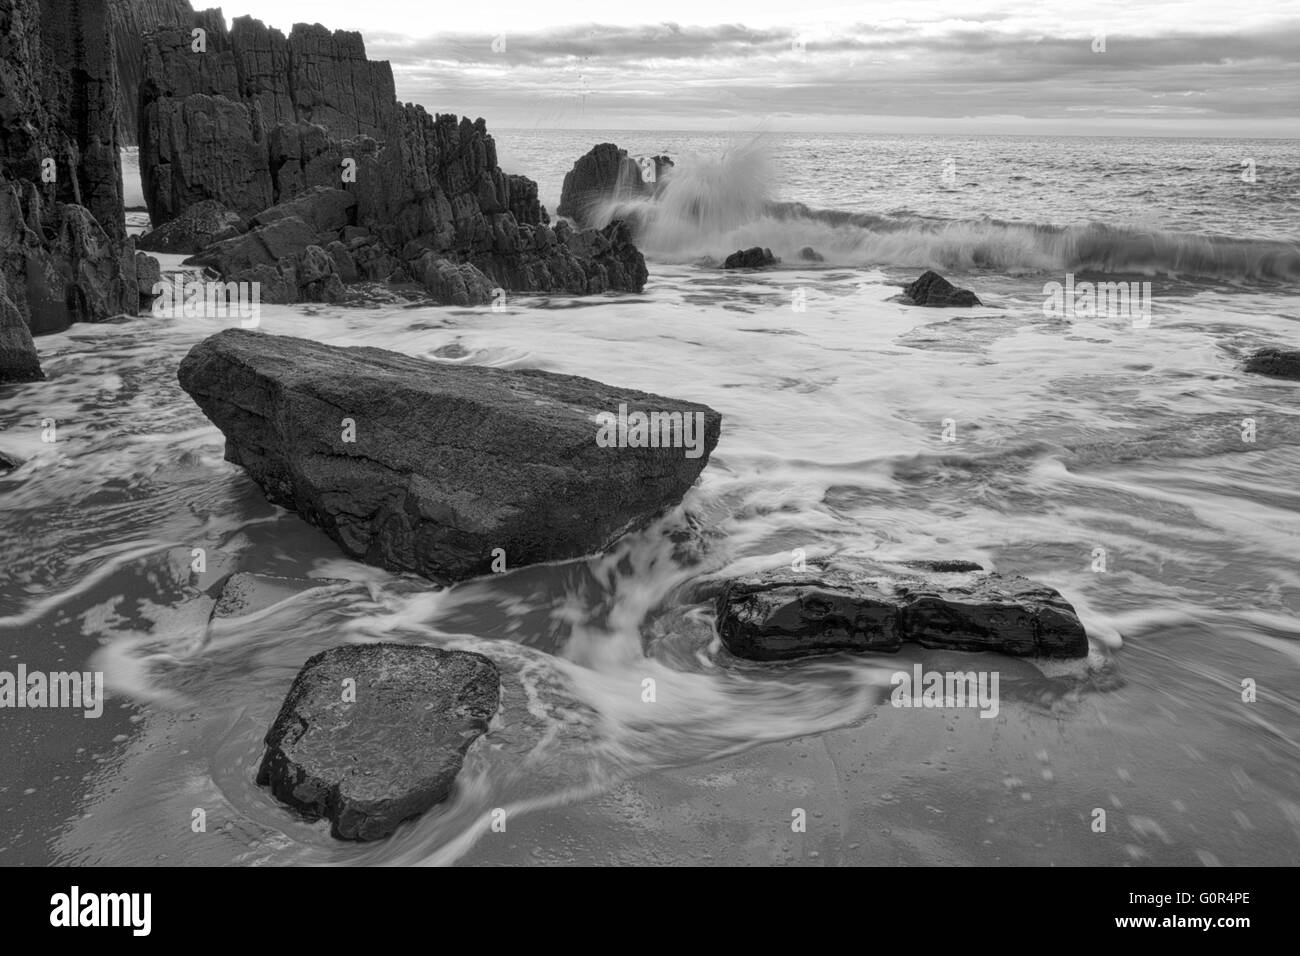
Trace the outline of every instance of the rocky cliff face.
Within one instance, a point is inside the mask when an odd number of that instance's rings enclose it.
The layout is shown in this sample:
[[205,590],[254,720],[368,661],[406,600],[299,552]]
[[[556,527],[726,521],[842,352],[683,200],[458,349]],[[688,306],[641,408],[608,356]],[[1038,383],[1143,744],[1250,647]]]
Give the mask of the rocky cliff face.
[[41,376],[30,334],[60,330],[75,321],[92,321],[122,313],[135,314],[141,300],[134,244],[125,236],[120,161],[116,132],[117,89],[114,71],[111,21],[107,0],[0,0],[0,165],[0,381],[30,380]]
[[143,35],[164,26],[178,26],[191,23],[195,14],[188,0],[108,0],[113,34],[115,72],[119,94],[117,133],[120,146],[138,146],[138,97],[143,75]]
[[[214,202],[258,229],[275,219],[274,237],[259,233],[245,241],[259,254],[238,268],[259,267],[261,277],[301,275],[307,245],[284,243],[291,234],[329,251],[334,283],[274,281],[273,298],[300,295],[309,287],[337,296],[339,285],[355,278],[421,282],[439,300],[461,304],[490,302],[494,287],[509,291],[591,293],[613,290],[640,291],[646,279],[645,263],[625,230],[614,228],[588,235],[553,231],[534,182],[499,169],[494,142],[483,121],[428,113],[419,105],[397,104],[390,66],[366,60],[360,34],[298,23],[288,36],[243,16],[227,32],[219,16],[205,10],[194,21],[207,23],[207,52],[193,51],[189,26],[160,29],[146,37],[140,119],[141,167],[146,201],[155,225],[163,227],[199,203]],[[345,222],[324,236],[309,220],[317,217],[301,208],[300,196],[312,194],[333,205],[340,189],[355,200]],[[203,262],[222,268],[227,250],[203,248]],[[301,223],[285,224],[286,215],[270,209],[290,204]],[[227,279],[247,280],[252,276],[222,271]]]

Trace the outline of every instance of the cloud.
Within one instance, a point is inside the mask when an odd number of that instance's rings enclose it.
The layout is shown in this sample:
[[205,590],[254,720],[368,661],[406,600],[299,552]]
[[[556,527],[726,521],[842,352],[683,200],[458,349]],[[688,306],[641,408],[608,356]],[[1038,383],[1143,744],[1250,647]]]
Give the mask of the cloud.
[[834,126],[850,128],[870,117],[957,119],[993,115],[1104,126],[1108,122],[1147,120],[1155,133],[1181,123],[1240,132],[1247,127],[1271,135],[1300,135],[1295,106],[1300,100],[1300,19],[1260,22],[1234,29],[1211,26],[1199,30],[1126,26],[1127,32],[1105,32],[1105,52],[1097,52],[1093,26],[1079,21],[1063,27],[1005,12],[913,22],[897,19],[872,24],[749,27],[739,23],[691,26],[674,23],[631,25],[584,24],[502,36],[462,32],[419,38],[367,31],[368,54],[393,62],[400,96],[437,111],[489,116],[495,125],[638,125],[651,115],[682,127],[746,117],[823,117]]

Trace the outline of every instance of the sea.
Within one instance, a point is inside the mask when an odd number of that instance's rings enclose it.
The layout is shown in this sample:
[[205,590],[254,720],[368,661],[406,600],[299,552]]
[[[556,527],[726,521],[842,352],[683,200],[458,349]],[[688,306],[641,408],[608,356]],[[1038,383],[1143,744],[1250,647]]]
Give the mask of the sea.
[[[679,505],[599,556],[514,570],[446,587],[349,561],[323,534],[267,500],[241,470],[223,460],[223,438],[175,381],[180,358],[231,319],[140,316],[74,327],[36,340],[48,380],[0,390],[0,450],[24,462],[0,478],[0,667],[104,672],[105,714],[7,712],[0,759],[0,863],[283,865],[641,864],[1244,865],[1300,862],[1300,383],[1245,373],[1242,360],[1258,347],[1300,348],[1300,140],[494,130],[502,168],[534,178],[552,214],[571,165],[598,142],[675,160],[653,195],[604,210],[637,221],[651,277],[642,293],[584,297],[509,295],[503,310],[408,304],[262,306],[261,329],[336,344],[378,346],[441,362],[544,369],[707,404],[723,414],[722,436],[700,479]],[[475,650],[502,670],[502,711],[471,750],[450,799],[376,844],[343,843],[279,805],[254,780],[266,733],[296,672],[311,655],[341,643],[385,640]],[[731,658],[716,638],[710,584],[805,558],[962,559],[1052,585],[1074,605],[1091,638],[1088,659],[1061,663],[920,649],[763,665]],[[893,707],[892,676],[915,667],[1000,673],[999,712]],[[209,620],[220,581],[234,570],[329,580],[246,617]],[[899,301],[902,287],[930,268],[979,295],[978,307],[928,310]],[[1063,308],[1055,289],[1106,282],[1134,291],[1127,305]],[[764,271],[721,270],[726,255],[758,245],[782,260]]]

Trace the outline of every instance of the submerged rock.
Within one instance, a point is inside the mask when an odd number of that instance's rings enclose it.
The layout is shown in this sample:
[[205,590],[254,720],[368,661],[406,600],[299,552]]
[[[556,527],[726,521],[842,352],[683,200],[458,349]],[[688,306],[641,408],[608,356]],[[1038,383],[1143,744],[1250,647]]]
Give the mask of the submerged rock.
[[333,837],[366,842],[388,836],[403,821],[419,815],[448,797],[469,746],[486,731],[499,706],[499,674],[494,664],[483,655],[421,646],[383,643],[336,647],[311,657],[299,672],[265,741],[268,747],[257,774],[257,783],[311,819],[330,819]]
[[[229,328],[196,345],[180,364],[179,382],[226,436],[226,459],[245,468],[270,499],[323,529],[349,556],[393,570],[411,571],[435,579],[455,581],[490,571],[497,551],[509,567],[596,554],[619,536],[679,501],[702,471],[719,436],[721,416],[709,407],[550,372],[444,364],[373,348],[341,348],[305,340]],[[656,416],[655,447],[639,447],[649,429],[621,432],[622,442],[597,418],[604,412],[613,420],[625,406],[629,426],[637,412]],[[615,441],[598,443],[598,433]]]
[[1019,656],[1076,657],[1087,655],[1087,636],[1072,607],[1054,589],[1018,576],[1006,577],[966,562],[911,562],[888,566],[860,562],[830,567],[812,567],[802,572],[784,569],[729,580],[717,600],[719,632],[726,647],[736,656],[759,660],[785,660],[841,651],[897,651],[905,641],[929,647],[971,651],[995,651]]
[[1244,366],[1244,371],[1275,377],[1300,380],[1300,350],[1287,351],[1274,348],[1267,348],[1258,351],[1249,357]]
[[917,280],[905,287],[904,296],[911,300],[912,304],[931,307],[967,307],[983,305],[977,296],[969,290],[957,288],[936,272],[926,271]]
[[251,615],[305,591],[348,583],[342,579],[326,578],[304,578],[248,572],[234,572],[223,581],[210,617],[216,619]]
[[770,249],[759,247],[754,247],[747,250],[738,251],[728,256],[723,265],[723,269],[761,268],[778,264],[781,260],[773,255]]

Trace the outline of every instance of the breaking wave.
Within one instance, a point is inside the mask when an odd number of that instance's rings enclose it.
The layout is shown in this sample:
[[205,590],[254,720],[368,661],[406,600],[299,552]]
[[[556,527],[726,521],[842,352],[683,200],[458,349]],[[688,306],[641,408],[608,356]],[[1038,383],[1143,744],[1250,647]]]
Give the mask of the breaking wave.
[[635,224],[638,244],[651,259],[664,262],[719,260],[739,248],[768,247],[788,264],[803,264],[802,251],[811,247],[828,266],[896,266],[964,271],[985,269],[1017,274],[1091,271],[1231,280],[1300,280],[1300,242],[1261,240],[1126,228],[1099,222],[1068,226],[990,219],[943,219],[907,213],[877,214],[811,208],[798,202],[776,202],[769,198],[770,172],[759,140],[712,155],[681,157],[676,166],[664,171],[654,197],[610,200],[595,210],[600,223],[623,217]]

